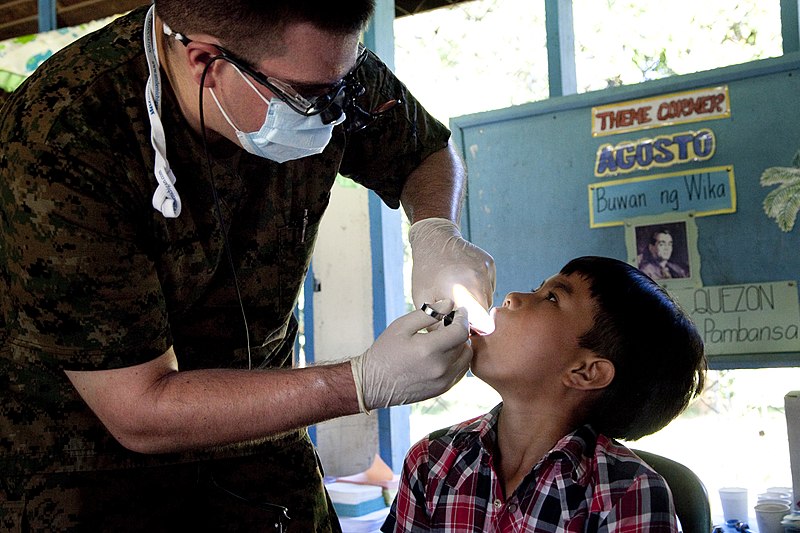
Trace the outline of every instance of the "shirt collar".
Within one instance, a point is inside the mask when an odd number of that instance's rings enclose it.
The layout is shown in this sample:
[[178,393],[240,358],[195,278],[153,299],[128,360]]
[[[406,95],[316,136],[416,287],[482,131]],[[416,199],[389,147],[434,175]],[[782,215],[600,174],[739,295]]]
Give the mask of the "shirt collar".
[[[574,480],[579,484],[590,471],[590,459],[593,457],[598,437],[594,429],[589,425],[583,425],[561,438],[551,450],[535,465],[533,470],[548,462],[562,460],[566,462],[562,471],[566,473],[571,471]],[[497,424],[503,403],[500,403],[487,413],[466,423],[457,430],[453,438],[453,446],[463,452],[471,447],[477,438],[480,445],[481,453],[491,457],[494,453],[497,436]]]
[[[558,442],[543,459],[543,461],[551,460],[553,461],[563,458],[570,466],[569,468],[572,472],[572,478],[580,484],[591,471],[591,461],[594,456],[598,435],[590,425],[583,425],[561,439]],[[562,472],[566,473],[568,469],[563,467]]]

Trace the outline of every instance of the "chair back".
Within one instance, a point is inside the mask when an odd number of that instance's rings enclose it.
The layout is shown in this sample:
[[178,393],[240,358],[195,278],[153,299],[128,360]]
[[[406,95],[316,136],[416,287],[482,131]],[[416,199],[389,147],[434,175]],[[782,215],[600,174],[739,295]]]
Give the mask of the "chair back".
[[705,486],[696,474],[684,465],[668,458],[648,452],[637,450],[632,451],[648,464],[665,479],[672,493],[676,512],[681,524],[683,533],[709,533],[712,529],[712,524],[709,500]]

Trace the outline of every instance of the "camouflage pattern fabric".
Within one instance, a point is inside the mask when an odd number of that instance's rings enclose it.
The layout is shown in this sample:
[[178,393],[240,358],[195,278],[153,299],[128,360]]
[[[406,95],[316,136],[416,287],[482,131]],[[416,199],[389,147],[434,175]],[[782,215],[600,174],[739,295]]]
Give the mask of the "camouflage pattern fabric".
[[203,531],[226,532],[262,532],[283,531],[303,533],[340,531],[338,521],[329,515],[330,502],[317,496],[323,493],[317,463],[306,459],[315,457],[308,438],[275,449],[266,454],[206,462],[188,463],[152,468],[46,474],[27,478],[24,500],[8,500],[0,490],[0,530],[10,532],[33,531],[160,532]]
[[[281,165],[249,155],[226,141],[210,146],[210,170],[199,138],[187,124],[169,87],[163,88],[162,117],[167,139],[167,153],[184,206],[179,219],[166,219],[150,206],[156,184],[144,92],[148,74],[141,37],[146,5],[55,54],[7,99],[0,116],[0,393],[0,490],[24,502],[31,487],[52,487],[54,482],[40,477],[75,472],[114,471],[127,468],[150,468],[258,454],[267,461],[280,439],[178,454],[144,455],[129,452],[114,440],[75,392],[62,371],[118,368],[150,361],[174,345],[181,370],[224,367],[248,368],[244,327],[212,195],[212,179],[218,193],[249,326],[255,368],[290,367],[296,326],[292,311],[310,261],[320,219],[326,208],[337,171],[375,191],[390,207],[397,207],[405,178],[425,157],[445,146],[450,132],[423,109],[377,57],[371,54],[356,74],[368,89],[358,103],[368,111],[395,97],[403,102],[363,131],[349,134],[339,125],[324,153]],[[276,492],[285,493],[295,472],[286,469]],[[324,491],[311,488],[317,501],[325,499]],[[301,461],[316,462],[310,448]],[[307,481],[298,479],[298,487],[309,487]],[[295,514],[314,514],[299,508]]]

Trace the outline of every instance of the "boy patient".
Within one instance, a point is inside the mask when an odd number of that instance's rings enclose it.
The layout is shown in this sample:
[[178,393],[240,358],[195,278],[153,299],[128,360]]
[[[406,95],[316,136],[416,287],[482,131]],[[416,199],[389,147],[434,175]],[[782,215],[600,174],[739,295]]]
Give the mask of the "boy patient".
[[472,372],[499,392],[502,402],[487,414],[434,433],[413,446],[406,457],[398,493],[382,531],[497,532],[523,531],[572,532],[643,532],[678,531],[672,497],[664,479],[616,439],[635,440],[660,429],[676,417],[703,388],[706,364],[702,340],[689,318],[658,284],[629,264],[606,257],[583,257],[571,261],[534,291],[508,293],[501,307],[493,309],[496,328],[492,335],[472,336]]

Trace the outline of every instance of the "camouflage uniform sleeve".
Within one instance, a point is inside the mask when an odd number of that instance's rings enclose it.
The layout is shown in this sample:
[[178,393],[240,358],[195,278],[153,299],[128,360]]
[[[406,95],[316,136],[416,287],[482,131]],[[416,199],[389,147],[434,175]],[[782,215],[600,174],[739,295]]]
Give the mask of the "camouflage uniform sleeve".
[[364,130],[350,134],[341,167],[340,173],[376,192],[389,207],[399,208],[399,198],[408,175],[428,156],[446,146],[451,133],[444,125],[429,114],[384,63],[369,51],[368,57],[357,73],[359,80],[367,89],[364,95],[356,101],[366,111],[375,110],[388,101],[398,99],[401,103],[382,115]]
[[98,158],[79,156],[80,150],[61,143],[47,144],[13,141],[6,145],[0,158],[0,209],[3,215],[0,231],[0,268],[5,270],[8,295],[5,299],[8,342],[35,348],[58,358],[62,368],[87,370],[128,366],[150,360],[162,354],[171,344],[164,301],[155,267],[138,241],[135,218],[128,212],[139,207],[131,205],[131,191],[120,176],[99,170]]

